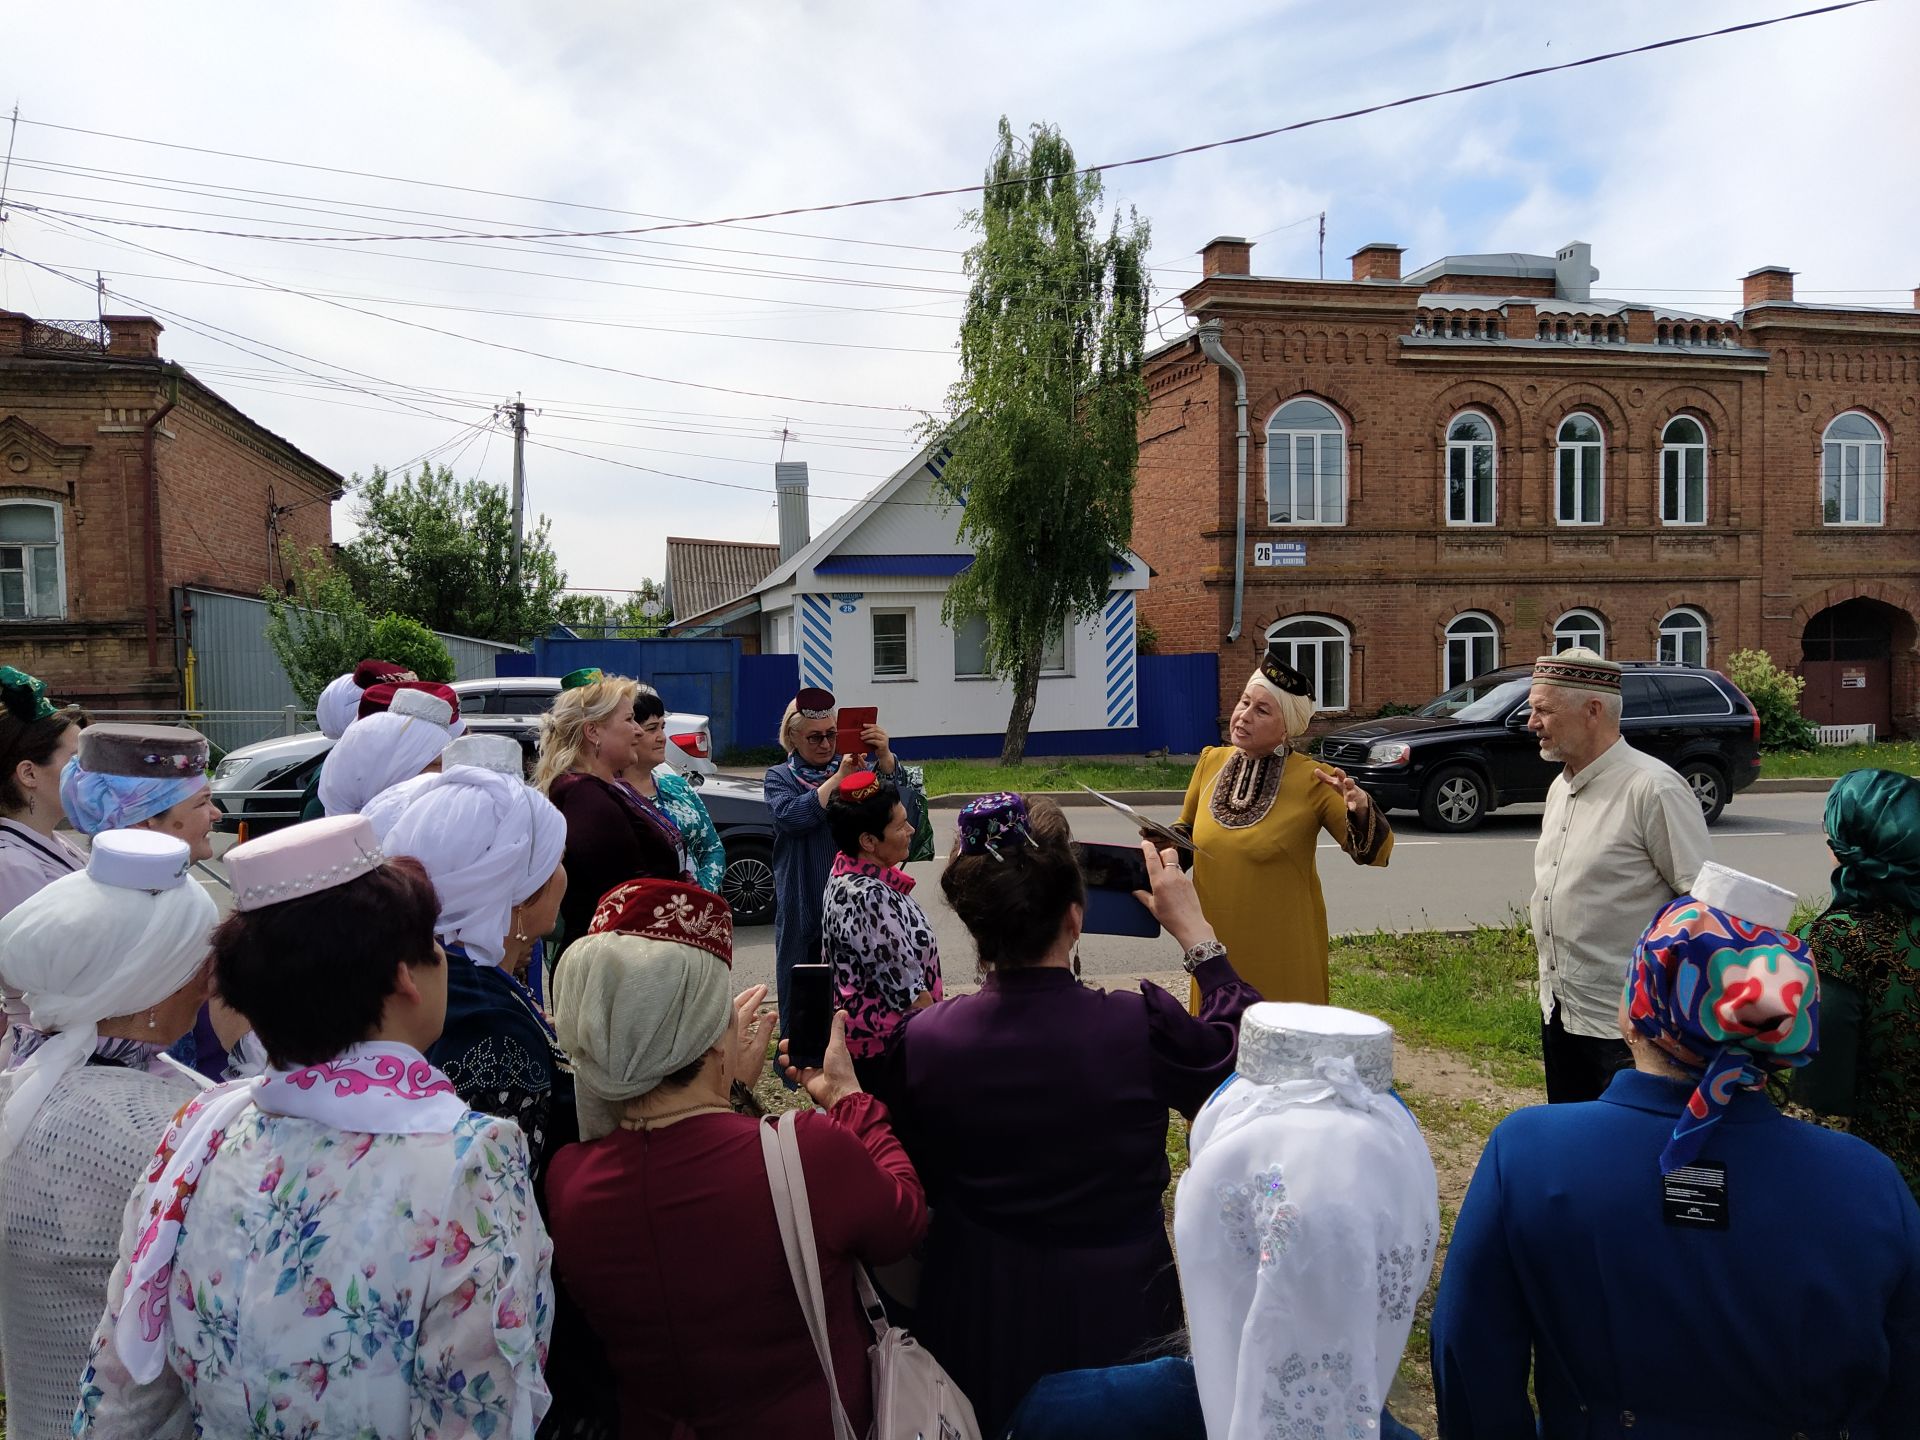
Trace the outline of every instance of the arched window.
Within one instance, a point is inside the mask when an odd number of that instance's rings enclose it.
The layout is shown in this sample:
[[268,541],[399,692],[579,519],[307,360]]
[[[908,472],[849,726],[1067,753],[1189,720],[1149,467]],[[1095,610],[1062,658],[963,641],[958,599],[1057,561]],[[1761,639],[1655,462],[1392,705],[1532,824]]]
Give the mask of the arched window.
[[1467,612],[1456,617],[1446,628],[1443,689],[1449,690],[1499,667],[1498,631],[1494,623],[1486,614]]
[[1279,646],[1283,661],[1307,676],[1314,685],[1316,711],[1335,711],[1347,709],[1350,653],[1350,632],[1341,622],[1318,616],[1298,616],[1277,622],[1266,631],[1267,642]]
[[1683,606],[1670,612],[1660,621],[1658,658],[1661,663],[1704,668],[1707,652],[1707,628],[1704,616],[1698,610]]
[[1600,426],[1590,415],[1578,413],[1566,417],[1557,431],[1557,519],[1561,525],[1596,525],[1603,520],[1604,486],[1603,436]]
[[1670,525],[1700,525],[1706,521],[1706,439],[1703,427],[1693,417],[1682,415],[1669,420],[1662,433],[1661,476],[1661,511],[1663,523]]
[[1879,525],[1883,523],[1885,439],[1872,418],[1858,412],[1848,412],[1833,419],[1823,436],[1822,496],[1823,522],[1829,525]]
[[1341,421],[1324,403],[1300,397],[1280,407],[1268,424],[1268,524],[1344,525],[1346,516],[1346,435]]
[[64,617],[64,565],[60,511],[56,503],[37,501],[10,501],[0,504],[0,620],[58,619]]
[[1495,519],[1495,453],[1493,428],[1487,419],[1478,413],[1468,412],[1455,418],[1449,427],[1447,438],[1447,520],[1450,525],[1492,525]]
[[1571,610],[1561,616],[1554,626],[1554,654],[1577,647],[1583,647],[1605,656],[1605,626],[1599,616],[1588,610]]

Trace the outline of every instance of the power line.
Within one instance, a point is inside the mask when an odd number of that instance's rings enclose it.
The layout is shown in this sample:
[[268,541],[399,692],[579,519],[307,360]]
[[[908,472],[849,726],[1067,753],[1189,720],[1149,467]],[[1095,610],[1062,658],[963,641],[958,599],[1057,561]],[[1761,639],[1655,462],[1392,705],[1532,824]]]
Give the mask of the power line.
[[985,182],[846,201],[797,206],[707,220],[673,220],[646,226],[580,230],[521,231],[509,233],[461,232],[293,236],[135,221],[114,222],[146,228],[263,240],[320,240],[353,244],[370,242],[614,238],[681,230],[743,225],[753,222],[984,193],[997,185],[1030,185],[1035,179],[1097,174],[1167,161],[1502,85],[1851,9],[1878,0],[1838,0],[1831,4],[1766,19],[1735,24],[1474,81],[1290,123],[1242,135],[1185,146],[1123,160],[1082,167],[1059,175],[1000,182]]

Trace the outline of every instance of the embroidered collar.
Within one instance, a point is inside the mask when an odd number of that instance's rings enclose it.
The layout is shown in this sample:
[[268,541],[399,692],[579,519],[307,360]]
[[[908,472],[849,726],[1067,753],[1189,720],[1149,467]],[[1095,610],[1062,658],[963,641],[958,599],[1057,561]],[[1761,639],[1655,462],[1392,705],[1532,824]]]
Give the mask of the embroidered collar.
[[910,894],[916,884],[915,879],[897,867],[881,865],[864,857],[851,857],[842,852],[836,852],[831,872],[832,876],[859,875],[878,880],[902,895]]

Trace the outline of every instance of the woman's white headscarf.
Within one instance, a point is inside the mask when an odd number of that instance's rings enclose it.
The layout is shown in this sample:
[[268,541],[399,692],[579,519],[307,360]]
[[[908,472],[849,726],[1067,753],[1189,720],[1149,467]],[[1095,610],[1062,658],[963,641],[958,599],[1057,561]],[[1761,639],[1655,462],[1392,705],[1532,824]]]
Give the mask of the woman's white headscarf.
[[337,741],[355,720],[363,691],[352,672],[336,677],[323,689],[316,701],[316,721],[321,732],[329,738]]
[[395,708],[354,721],[332,748],[322,766],[317,794],[328,816],[357,813],[378,794],[400,782],[419,775],[439,757],[454,736],[449,726],[424,716],[402,712],[404,698],[421,692],[403,690],[395,699]]
[[1239,1076],[1218,1092],[1196,1118],[1189,1143],[1192,1163],[1176,1191],[1175,1238],[1199,1395],[1209,1440],[1253,1440],[1277,1433],[1374,1434],[1432,1268],[1439,1223],[1435,1171],[1418,1127],[1391,1089],[1392,1030],[1376,1019],[1332,1007],[1261,1003],[1243,1017]]
[[98,1041],[97,1022],[149,1010],[182,989],[205,963],[218,909],[204,888],[187,875],[191,854],[183,840],[146,831],[107,831],[95,839],[88,869],[53,881],[0,919],[0,980],[25,995],[32,1026],[53,1036],[6,1077],[4,1108],[0,1113],[0,1162],[11,1153],[63,1074],[84,1064]]
[[566,843],[566,822],[550,800],[519,779],[473,766],[458,766],[396,788],[367,808],[383,812],[379,820],[366,816],[382,834],[382,847],[389,856],[409,855],[422,862],[441,902],[436,934],[442,941],[460,944],[474,962],[497,965],[502,961],[514,907],[527,901],[547,882],[561,862]]

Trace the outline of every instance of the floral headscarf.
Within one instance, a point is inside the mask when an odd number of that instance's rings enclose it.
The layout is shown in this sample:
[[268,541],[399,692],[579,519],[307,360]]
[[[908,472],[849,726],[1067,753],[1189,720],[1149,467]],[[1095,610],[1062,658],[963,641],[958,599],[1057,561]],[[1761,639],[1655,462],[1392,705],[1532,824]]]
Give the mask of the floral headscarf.
[[1804,1065],[1818,1050],[1818,981],[1801,939],[1787,932],[1752,923],[1687,895],[1668,904],[1644,933],[1626,979],[1626,1001],[1630,1023],[1675,1063],[1700,1079],[1659,1159],[1662,1175],[1693,1162],[1738,1088],[1761,1088],[1769,1072]]
[[1837,865],[1830,882],[1835,907],[1894,905],[1911,913],[1920,913],[1920,780],[1883,769],[1867,769],[1844,774],[1830,789],[1825,808],[1825,828]]

